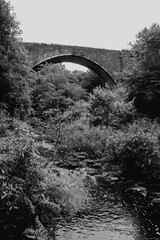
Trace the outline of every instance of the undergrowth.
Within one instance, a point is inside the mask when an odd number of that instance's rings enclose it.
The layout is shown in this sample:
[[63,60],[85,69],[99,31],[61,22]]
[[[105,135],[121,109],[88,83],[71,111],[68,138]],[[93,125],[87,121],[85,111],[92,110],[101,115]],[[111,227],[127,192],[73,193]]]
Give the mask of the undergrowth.
[[[1,137],[0,142],[0,189],[1,189],[0,196],[0,232],[4,239],[11,239],[20,238],[21,234],[28,228],[35,228],[35,223],[37,216],[42,224],[47,227],[47,224],[53,222],[61,216],[71,217],[76,212],[86,207],[89,195],[87,191],[84,187],[83,178],[77,175],[60,172],[56,167],[49,164],[45,158],[40,155],[36,147],[35,140],[35,135],[33,129],[25,123],[14,119],[10,120],[11,124],[6,127],[8,132],[5,137]],[[10,130],[11,126],[12,124],[12,130]]]

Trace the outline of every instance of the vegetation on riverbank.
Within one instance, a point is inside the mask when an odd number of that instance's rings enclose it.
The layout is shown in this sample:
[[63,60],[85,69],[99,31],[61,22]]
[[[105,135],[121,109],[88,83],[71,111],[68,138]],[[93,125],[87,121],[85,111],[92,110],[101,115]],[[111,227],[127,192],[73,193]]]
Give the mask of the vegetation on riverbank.
[[11,9],[10,4],[0,0],[0,54],[1,58],[0,69],[0,192],[0,233],[3,239],[26,239],[32,236],[35,239],[47,239],[52,230],[46,232],[46,228],[58,218],[63,216],[72,217],[76,212],[84,210],[90,198],[90,187],[97,184],[95,176],[112,171],[119,179],[141,181],[148,186],[154,186],[158,189],[160,185],[160,140],[159,107],[159,75],[160,57],[159,53],[160,39],[160,27],[155,24],[139,33],[136,43],[132,45],[131,53],[133,60],[131,66],[120,76],[123,80],[115,89],[111,89],[93,73],[70,72],[61,65],[55,66],[47,65],[37,73],[33,72],[27,59],[27,53],[21,42],[19,28]]

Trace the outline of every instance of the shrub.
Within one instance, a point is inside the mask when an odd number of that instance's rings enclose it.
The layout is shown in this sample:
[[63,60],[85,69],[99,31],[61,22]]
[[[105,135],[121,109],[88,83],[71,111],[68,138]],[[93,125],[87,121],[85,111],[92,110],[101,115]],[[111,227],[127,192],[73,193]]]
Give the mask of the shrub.
[[116,141],[118,141],[118,135],[115,130],[109,127],[109,128],[99,126],[95,127],[93,126],[89,126],[89,124],[81,119],[80,119],[70,124],[65,127],[65,133],[63,142],[63,146],[66,148],[67,152],[86,152],[90,158],[100,158],[105,156],[108,160],[112,158],[112,153],[114,150],[114,146]]
[[93,94],[90,95],[89,104],[89,113],[90,123],[96,126],[100,125],[111,126],[119,127],[123,124],[130,122],[133,120],[135,113],[134,107],[133,106],[133,102],[128,102],[127,99],[127,94],[125,88],[121,86],[113,90],[108,89],[107,87],[103,89],[101,88],[96,88],[93,93]]
[[95,127],[84,124],[80,119],[71,124],[66,127],[65,132],[65,136],[63,141],[63,145],[68,152],[86,152],[89,158],[97,159],[102,159],[103,162],[101,166],[104,170],[108,166],[116,166],[120,169],[124,176],[136,179],[145,179],[151,182],[151,180],[158,181],[159,177],[158,171],[160,170],[160,152],[159,143],[160,135],[159,124],[145,119],[139,119],[121,129],[106,128],[101,126]]
[[67,123],[71,123],[78,120],[79,119],[83,120],[82,119],[82,118],[87,120],[88,112],[88,102],[87,102],[83,100],[78,100],[80,101],[77,101],[65,111],[62,117],[65,122]]
[[[34,136],[33,129],[25,123],[14,119],[12,122],[13,131],[9,131],[7,137],[0,140],[0,150],[1,154],[0,165],[0,209],[0,225],[1,229],[4,229],[4,240],[8,233],[12,231],[13,239],[20,237],[20,236],[24,230],[34,224],[35,216],[38,215],[45,226],[53,222],[54,223],[55,218],[61,214],[65,214],[67,216],[72,216],[75,212],[83,210],[86,206],[89,196],[87,191],[85,188],[82,177],[78,173],[71,176],[66,172],[64,173],[57,174],[58,170],[54,169],[52,163],[48,163],[42,156],[37,155],[37,148],[34,142]],[[21,222],[17,220],[21,218]]]
[[[57,205],[61,211],[69,216],[71,216],[77,212],[82,210],[85,209],[88,202],[90,198],[88,190],[85,187],[83,179],[84,176],[78,172],[75,171],[75,172],[71,174],[68,170],[58,169],[58,170],[53,166],[50,164],[44,171],[45,177],[45,181],[43,181],[43,188],[46,190],[43,192],[44,196],[44,200],[49,203],[55,204],[55,209]],[[57,178],[57,174],[58,172],[58,176]]]
[[34,196],[34,192],[41,188],[41,182],[43,178],[41,172],[38,168],[37,159],[34,155],[33,138],[29,127],[25,124],[19,121],[14,120],[11,127],[14,127],[14,131],[8,131],[6,138],[1,138],[0,145],[1,152],[0,167],[1,168],[0,175],[0,200],[1,218],[0,225],[1,231],[3,228],[3,239],[9,239],[8,236],[12,239],[18,238],[19,240],[23,231],[28,227],[34,223],[35,215]]
[[159,134],[160,134],[159,128],[159,124],[150,122],[144,119],[142,119],[129,126],[125,132],[121,142],[118,147],[118,158],[122,165],[122,169],[126,176],[130,178],[139,179],[158,180],[159,176],[158,172],[160,168]]

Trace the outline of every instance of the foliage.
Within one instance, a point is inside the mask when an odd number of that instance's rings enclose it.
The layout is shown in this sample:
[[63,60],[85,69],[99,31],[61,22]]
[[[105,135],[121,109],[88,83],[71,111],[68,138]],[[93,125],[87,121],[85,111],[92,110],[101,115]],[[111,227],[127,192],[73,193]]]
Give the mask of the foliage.
[[108,169],[110,165],[109,169],[113,166],[117,166],[121,171],[125,177],[133,178],[137,180],[143,179],[150,182],[155,181],[159,181],[160,157],[159,139],[160,139],[159,123],[150,121],[145,119],[140,119],[128,124],[122,128],[118,129],[110,127],[106,128],[101,126],[94,127],[79,120],[69,124],[66,128],[65,138],[63,141],[63,145],[67,150],[69,152],[85,152],[89,158],[96,160],[97,159],[101,159],[102,163],[101,165],[102,169]]
[[93,94],[91,96],[90,94],[89,105],[89,110],[91,122],[94,126],[101,125],[99,124],[108,126],[109,124],[109,115],[111,111],[111,99],[106,92],[107,91],[102,91],[104,90],[100,88],[96,88],[98,89],[95,89]]
[[105,87],[105,81],[100,77],[92,71],[88,70],[89,71],[85,72],[74,71],[74,74],[79,81],[82,87],[83,88],[89,93],[93,92],[94,88],[98,87],[99,85],[101,88]]
[[90,115],[90,122],[95,126],[99,125],[112,126],[116,126],[120,127],[121,125],[131,121],[133,118],[135,114],[135,112],[132,101],[128,102],[127,99],[127,94],[125,88],[121,86],[114,90],[110,90],[109,88],[96,88],[93,93],[93,94],[90,95],[89,103],[89,107],[88,107]]
[[131,179],[149,181],[152,185],[155,181],[159,181],[159,174],[158,174],[160,167],[160,159],[159,136],[160,133],[159,128],[159,124],[155,122],[152,122],[146,119],[139,119],[132,124],[128,125],[128,128],[124,131],[122,135],[122,139],[117,146],[117,158],[122,167],[123,172],[126,177]]
[[32,93],[33,105],[34,110],[38,113],[42,113],[40,114],[43,115],[43,112],[52,109],[54,110],[58,108],[59,110],[63,112],[72,104],[73,100],[78,100],[83,97],[86,93],[85,92],[77,82],[73,75],[68,71],[59,66],[46,65],[42,70],[38,73],[37,80],[34,85]]
[[53,164],[49,164],[46,168],[44,172],[45,174],[45,181],[43,182],[43,186],[45,190],[44,193],[44,200],[49,203],[55,204],[54,208],[57,208],[57,211],[54,213],[58,212],[58,208],[55,206],[57,206],[62,209],[63,214],[66,214],[71,216],[77,212],[81,210],[86,208],[86,205],[89,199],[89,194],[87,190],[84,186],[83,178],[83,174],[79,173],[78,171],[71,174],[68,170],[62,169],[57,169]]
[[21,44],[19,25],[15,18],[15,14],[12,13],[12,9],[9,2],[4,1],[6,0],[1,0],[0,3],[0,56],[1,60],[0,67],[0,101],[1,103],[5,102],[8,106],[8,110],[12,115],[16,115],[23,119],[27,115],[30,110],[30,105],[31,105],[29,93],[29,84],[31,76],[30,71],[29,65],[27,61],[26,53],[24,49]]
[[151,117],[159,117],[160,100],[160,81],[159,83],[160,75],[160,56],[159,52],[160,44],[160,26],[157,24],[153,24],[149,29],[145,28],[140,32],[138,33],[136,42],[131,45],[132,49],[131,51],[133,60],[131,65],[129,71],[125,73],[126,80],[128,84],[130,93],[129,94],[129,98],[132,99],[134,98],[134,103],[137,109],[141,113],[146,114]]
[[[54,221],[55,218],[61,214],[65,214],[67,216],[71,215],[75,212],[86,207],[86,202],[88,198],[88,194],[83,185],[82,175],[78,179],[78,176],[71,176],[67,173],[61,173],[52,166],[52,162],[48,162],[48,160],[39,155],[35,141],[35,135],[33,129],[28,124],[13,118],[12,121],[10,119],[10,124],[6,123],[7,135],[0,139],[0,151],[1,155],[0,164],[1,171],[0,172],[0,192],[1,226],[0,226],[4,231],[4,239],[6,239],[9,233],[11,234],[10,239],[19,238],[24,230],[31,227],[32,224],[34,227],[30,233],[32,235],[40,234],[40,230],[36,230],[35,223],[37,214],[45,226]],[[61,178],[57,177],[61,174]],[[21,222],[17,220],[21,218]]]
[[9,120],[10,120],[9,115],[7,111],[7,107],[5,103],[1,103],[3,104],[0,104],[0,137],[3,137],[7,135],[7,127]]
[[63,115],[63,119],[64,119],[66,123],[70,123],[82,118],[87,120],[88,110],[88,102],[84,101],[83,99],[80,100],[75,102],[65,111]]
[[61,147],[62,149],[65,148],[67,153],[72,153],[76,152],[77,153],[81,152],[86,153],[86,155],[90,159],[101,159],[101,158],[105,159],[106,163],[112,162],[112,159],[114,162],[116,148],[118,143],[119,141],[120,143],[123,133],[122,131],[118,131],[110,127],[100,126],[90,126],[89,122],[88,122],[82,118],[67,125],[66,126],[64,130],[65,134],[64,135],[63,144]]
[[38,217],[38,215],[35,219],[34,229],[33,227],[26,228],[22,235],[24,238],[22,239],[29,239],[44,240],[48,240],[49,238],[48,233],[44,226],[43,225],[40,221]]
[[[59,163],[83,161],[83,167],[87,166],[87,161],[98,163],[101,171],[110,171],[116,166],[121,173],[123,177],[146,181],[148,183],[160,182],[159,172],[160,168],[160,131],[158,122],[142,118],[138,119],[134,107],[134,103],[138,110],[153,116],[158,116],[159,102],[159,62],[160,31],[159,26],[154,24],[150,29],[145,29],[138,34],[136,43],[132,45],[132,53],[133,57],[132,68],[125,74],[128,89],[123,84],[112,90],[98,77],[89,71],[87,73],[71,72],[67,70],[61,65],[55,66],[47,65],[36,74],[31,72],[25,51],[21,45],[19,25],[16,20],[9,3],[0,0],[0,55],[1,59],[0,68],[0,227],[0,231],[4,240],[21,238],[27,236],[33,239],[47,239],[48,235],[45,228],[49,224],[54,224],[55,219],[60,216],[71,218],[77,211],[84,211],[90,198],[90,194],[85,184],[86,176],[82,169],[78,171],[72,171],[57,167]],[[22,121],[32,112],[26,123]],[[81,159],[76,157],[82,153]]]
[[[41,179],[40,173],[36,167],[32,153],[31,142],[33,139],[29,128],[23,124],[16,120],[12,120],[8,126],[8,131],[6,136],[0,139],[0,154],[1,152],[0,165],[1,169],[0,176],[0,188],[1,192],[0,197],[1,220],[0,227],[3,233],[3,239],[12,239],[19,238],[24,229],[34,223],[35,213],[35,209],[33,204],[31,200],[35,189],[39,188],[39,182]],[[10,131],[11,123],[15,131]]]
[[21,234],[24,230],[27,227],[34,223],[35,211],[33,206],[31,202],[26,196],[24,193],[21,185],[12,180],[12,181],[8,179],[3,175],[1,173],[1,181],[0,186],[1,190],[0,199],[0,216],[1,224],[0,222],[1,235],[2,239],[11,239],[20,238]]

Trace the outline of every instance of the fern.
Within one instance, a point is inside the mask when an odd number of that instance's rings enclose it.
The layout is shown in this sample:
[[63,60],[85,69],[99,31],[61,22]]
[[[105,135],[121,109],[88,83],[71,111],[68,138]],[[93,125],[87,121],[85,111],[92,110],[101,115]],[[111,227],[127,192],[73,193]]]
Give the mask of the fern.
[[35,219],[35,224],[34,229],[32,228],[26,228],[24,232],[23,231],[23,236],[25,236],[25,238],[39,240],[48,240],[48,233],[44,226],[43,225],[40,221],[37,215]]
[[48,233],[44,226],[43,225],[40,221],[38,217],[38,215],[35,219],[35,230],[36,228],[35,232],[35,236],[37,240],[48,240]]
[[25,230],[22,235],[23,236],[25,236],[25,238],[32,239],[36,239],[35,234],[35,230],[32,228],[29,228],[25,229]]
[[56,212],[54,211],[59,212],[60,212],[60,208],[58,204],[55,203],[50,201],[51,200],[45,199],[40,203],[45,206],[45,208],[49,209],[51,211]]
[[34,215],[35,215],[35,206],[33,204],[30,199],[25,196],[24,197],[24,202],[26,205],[28,211]]

